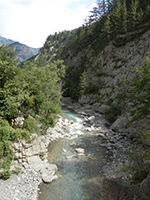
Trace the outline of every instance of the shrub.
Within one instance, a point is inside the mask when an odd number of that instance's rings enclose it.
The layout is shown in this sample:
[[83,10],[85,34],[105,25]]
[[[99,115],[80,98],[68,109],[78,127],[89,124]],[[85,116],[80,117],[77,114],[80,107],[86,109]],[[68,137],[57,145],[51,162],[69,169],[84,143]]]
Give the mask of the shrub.
[[119,106],[117,105],[112,104],[111,103],[110,108],[106,109],[104,115],[105,113],[105,117],[108,122],[112,123],[116,120],[119,115],[121,115],[121,110]]
[[23,126],[24,128],[32,133],[37,132],[37,127],[38,123],[35,119],[30,116],[29,115],[27,119],[25,119]]

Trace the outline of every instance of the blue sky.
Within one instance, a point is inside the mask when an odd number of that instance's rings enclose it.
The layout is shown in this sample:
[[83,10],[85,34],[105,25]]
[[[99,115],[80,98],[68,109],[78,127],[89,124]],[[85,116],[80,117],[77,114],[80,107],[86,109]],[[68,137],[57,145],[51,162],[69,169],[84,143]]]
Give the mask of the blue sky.
[[67,8],[74,10],[78,8],[79,6],[84,5],[85,5],[85,8],[88,9],[92,4],[96,2],[95,0],[81,0],[74,2],[70,2],[67,4]]
[[46,38],[50,35],[60,31],[67,30],[71,30],[80,26],[83,24],[83,20],[89,15],[89,11],[94,7],[96,0],[0,0],[0,36],[10,39],[14,40],[32,47],[42,47],[45,42]]

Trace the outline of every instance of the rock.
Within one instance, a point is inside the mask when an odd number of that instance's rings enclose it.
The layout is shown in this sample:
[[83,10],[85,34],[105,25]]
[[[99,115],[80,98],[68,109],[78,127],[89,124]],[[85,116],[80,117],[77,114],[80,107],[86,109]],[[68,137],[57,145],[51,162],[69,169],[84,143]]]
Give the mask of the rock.
[[98,112],[102,114],[104,114],[106,109],[108,109],[110,107],[104,104],[102,104],[99,108]]
[[94,124],[95,120],[95,116],[90,116],[86,122],[86,124],[90,124],[90,125]]
[[102,193],[101,200],[149,200],[149,197],[145,197],[141,192],[140,188],[140,184],[135,184],[131,185],[126,179],[124,176],[124,175],[121,177],[114,177],[118,175],[113,175],[115,176],[105,178],[102,183]]
[[93,130],[89,127],[87,127],[86,126],[85,131],[87,131],[91,132]]
[[150,200],[150,172],[149,175],[148,174],[147,178],[144,179],[141,184],[141,191],[147,198],[148,196]]
[[33,136],[33,140],[34,139],[31,143],[32,144],[27,145],[29,144],[24,141],[23,144],[23,146],[26,147],[23,152],[24,157],[25,156],[29,156],[28,157],[36,155],[40,155],[41,152],[46,153],[47,151],[46,147],[42,140],[42,137],[37,137],[37,134],[35,140]]
[[83,154],[84,154],[85,150],[82,148],[76,148],[75,151],[80,154],[80,153]]
[[66,159],[71,159],[75,156],[73,155],[69,155],[71,156],[66,156]]
[[52,182],[52,181],[57,179],[57,176],[55,174],[57,170],[57,166],[54,164],[46,163],[39,158],[39,156],[34,156],[32,157],[28,157],[27,160],[30,166],[31,165],[36,171],[40,171],[42,179],[44,182],[48,183]]
[[50,183],[58,178],[57,174],[56,176],[55,174],[57,170],[57,166],[54,164],[45,163],[47,164],[45,165],[44,166],[40,171],[42,174],[42,180],[46,183]]
[[11,120],[11,124],[12,128],[16,129],[17,128],[23,128],[24,118],[25,117],[18,117],[16,118]]
[[93,106],[93,110],[97,112],[99,112],[100,107],[100,103],[95,103]]
[[78,101],[81,105],[85,104],[89,103],[88,104],[92,101],[91,100],[90,96],[86,95],[82,95],[82,96]]
[[110,126],[110,130],[111,129],[114,131],[122,131],[122,130],[127,128],[127,126],[128,122],[129,122],[127,117],[125,116],[121,116]]

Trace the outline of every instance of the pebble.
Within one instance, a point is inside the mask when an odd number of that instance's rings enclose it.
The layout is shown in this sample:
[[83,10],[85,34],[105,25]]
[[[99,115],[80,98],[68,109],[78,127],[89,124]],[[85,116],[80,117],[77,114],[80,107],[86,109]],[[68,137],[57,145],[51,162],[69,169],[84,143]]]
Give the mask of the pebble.
[[27,169],[23,169],[19,174],[19,175],[12,179],[11,181],[7,180],[7,183],[3,182],[0,185],[0,199],[3,200],[36,200],[38,197],[38,187],[39,185],[42,181],[40,173],[38,173],[33,169],[29,166]]

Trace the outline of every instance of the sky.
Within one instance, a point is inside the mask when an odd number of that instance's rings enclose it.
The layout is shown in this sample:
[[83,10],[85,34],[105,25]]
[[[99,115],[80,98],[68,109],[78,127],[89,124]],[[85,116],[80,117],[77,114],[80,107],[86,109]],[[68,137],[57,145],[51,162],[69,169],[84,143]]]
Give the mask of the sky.
[[96,0],[0,0],[0,36],[5,38],[14,40],[31,47],[37,48],[43,46],[47,38],[50,34],[54,34],[56,32],[60,32],[66,30],[71,30],[78,27],[82,25],[85,18],[89,15],[89,11],[91,11],[95,4]]

